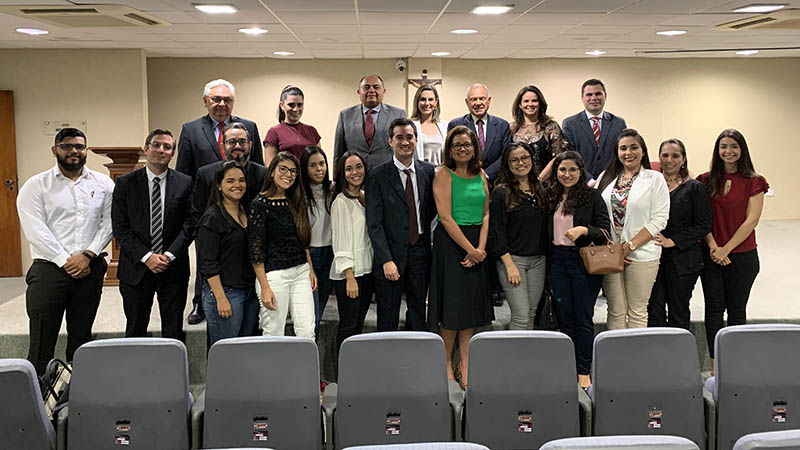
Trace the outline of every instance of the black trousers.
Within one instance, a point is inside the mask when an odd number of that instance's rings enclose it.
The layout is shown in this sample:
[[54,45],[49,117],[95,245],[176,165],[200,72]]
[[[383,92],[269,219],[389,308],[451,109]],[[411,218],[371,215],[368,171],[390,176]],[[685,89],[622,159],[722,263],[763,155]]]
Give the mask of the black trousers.
[[[381,276],[375,276],[375,287],[377,307],[377,323],[378,331],[397,331],[399,324],[399,316],[402,294],[405,293],[407,308],[405,326],[405,331],[423,331],[427,330],[425,321],[426,301],[430,277],[430,252],[421,238],[415,245],[408,247],[405,268],[397,267],[401,274],[400,279],[396,281],[387,280]],[[383,270],[379,266],[376,270]]]
[[[204,279],[201,273],[200,274],[199,264],[198,264],[195,271],[195,277],[194,294],[192,298],[192,302],[199,310],[203,311],[202,293],[203,291]],[[197,252],[197,245],[195,245],[195,251],[197,256],[196,261],[200,261],[200,256]]]
[[38,374],[43,374],[47,364],[53,357],[63,317],[66,311],[67,340],[66,355],[67,362],[71,361],[77,348],[92,339],[91,332],[101,297],[103,279],[107,269],[107,263],[103,257],[97,257],[90,264],[90,274],[83,278],[76,279],[67,274],[65,270],[50,262],[42,260],[34,260],[26,276],[26,307],[29,319],[29,331],[30,339],[27,359],[34,365]]
[[688,330],[690,325],[690,312],[689,303],[697,280],[700,275],[699,271],[681,275],[677,273],[675,265],[672,261],[662,258],[656,280],[654,284],[648,304],[648,327],[676,327],[683,328]]
[[372,274],[366,274],[356,278],[359,291],[359,295],[355,298],[348,297],[346,291],[346,280],[332,280],[333,286],[336,296],[339,315],[339,321],[337,333],[337,350],[340,348],[345,339],[351,336],[359,334],[363,332],[363,325],[375,291],[375,281]]
[[183,330],[183,313],[186,302],[188,285],[188,279],[171,268],[164,272],[156,274],[147,269],[140,283],[133,285],[120,281],[119,289],[123,299],[123,307],[126,318],[126,337],[146,337],[153,301],[153,297],[157,294],[161,323],[161,336],[185,341],[185,334]]
[[705,325],[709,354],[712,360],[715,356],[714,342],[717,332],[726,325],[723,316],[727,309],[727,325],[738,325],[746,323],[746,307],[751,289],[760,268],[757,250],[747,252],[728,254],[731,262],[728,266],[722,266],[715,263],[711,260],[707,250],[704,253],[705,266],[701,274],[701,279],[705,300]]

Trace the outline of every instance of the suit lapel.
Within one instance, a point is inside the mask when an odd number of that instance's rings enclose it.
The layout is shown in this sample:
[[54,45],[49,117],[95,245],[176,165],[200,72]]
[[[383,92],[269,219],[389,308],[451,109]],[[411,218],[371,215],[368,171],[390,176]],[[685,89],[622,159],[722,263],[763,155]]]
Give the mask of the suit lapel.
[[484,149],[488,149],[491,145],[492,141],[492,137],[494,133],[494,128],[497,122],[495,118],[487,113],[484,118],[485,126]]
[[209,115],[205,115],[203,123],[203,130],[205,135],[209,142],[210,147],[218,160],[221,160],[221,157],[219,153],[219,145],[214,131],[216,124]]
[[472,118],[472,114],[467,114],[464,121],[466,126],[470,129],[477,134],[476,124],[475,123]]
[[415,160],[414,162],[415,168],[415,174],[417,181],[417,194],[419,198],[420,204],[420,215],[424,211],[427,206],[425,203],[425,197],[423,193],[427,192],[428,185],[428,181],[425,176],[421,176],[423,172],[423,165],[419,161]]
[[[580,114],[579,120],[580,124],[579,129],[583,131],[588,137],[588,140],[594,144],[594,148],[597,149],[598,147],[597,143],[594,137],[594,133],[593,132],[585,111]],[[601,137],[602,135],[603,126],[601,123]]]
[[[375,145],[377,139],[378,130],[385,130],[388,125],[388,120],[389,114],[387,110],[387,106],[385,104],[381,104],[381,107],[374,122],[375,132],[374,132],[372,144]],[[370,146],[370,151],[372,148]]]
[[388,177],[389,182],[394,190],[402,200],[402,204],[407,204],[405,194],[405,190],[399,172],[392,159],[389,163],[386,168],[389,170]]
[[599,148],[604,147],[609,134],[609,129],[611,128],[612,122],[610,114],[604,111],[602,115],[602,120],[600,133],[599,140]]
[[350,122],[353,127],[353,133],[357,140],[360,145],[355,147],[364,146],[362,147],[368,150],[370,149],[367,145],[363,130],[364,128],[364,118],[362,112],[362,106],[359,104],[352,108],[351,114],[351,118]]

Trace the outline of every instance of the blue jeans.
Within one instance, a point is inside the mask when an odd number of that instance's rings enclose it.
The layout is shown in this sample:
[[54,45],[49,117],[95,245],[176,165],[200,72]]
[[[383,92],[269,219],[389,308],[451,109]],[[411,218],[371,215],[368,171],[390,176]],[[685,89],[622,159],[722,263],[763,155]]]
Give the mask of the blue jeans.
[[333,259],[333,253],[332,246],[327,246],[323,247],[310,247],[310,255],[313,269],[317,279],[317,290],[313,292],[314,297],[315,311],[315,336],[319,337],[319,326],[332,289],[330,277],[330,271]]
[[207,329],[209,340],[209,346],[221,339],[252,335],[258,322],[259,302],[254,286],[248,289],[240,289],[223,286],[224,292],[231,306],[232,314],[229,318],[219,317],[216,300],[207,281],[203,285],[202,298],[203,304],[206,315]]

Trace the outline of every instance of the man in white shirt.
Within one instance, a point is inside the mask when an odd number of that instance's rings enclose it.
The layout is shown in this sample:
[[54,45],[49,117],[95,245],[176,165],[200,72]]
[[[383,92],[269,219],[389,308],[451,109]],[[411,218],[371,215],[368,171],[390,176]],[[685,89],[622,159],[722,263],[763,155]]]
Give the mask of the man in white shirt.
[[73,128],[59,130],[51,150],[57,161],[54,167],[31,177],[20,189],[17,199],[17,207],[23,231],[30,244],[30,251],[33,262],[27,274],[26,306],[30,322],[30,340],[28,358],[35,367],[38,374],[42,374],[53,355],[63,317],[66,311],[68,336],[66,352],[66,361],[71,361],[75,350],[82,344],[91,340],[91,332],[102,292],[102,285],[107,266],[103,250],[111,240],[112,234],[110,215],[114,183],[109,177],[85,167],[87,151],[85,133]]

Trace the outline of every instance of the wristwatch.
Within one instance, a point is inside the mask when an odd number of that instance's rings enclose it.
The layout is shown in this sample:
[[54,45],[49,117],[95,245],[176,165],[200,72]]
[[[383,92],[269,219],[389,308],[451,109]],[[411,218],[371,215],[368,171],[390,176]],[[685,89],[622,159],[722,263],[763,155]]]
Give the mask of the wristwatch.
[[637,246],[632,242],[634,241],[628,241],[627,243],[630,250],[631,251],[632,251],[636,250]]
[[86,257],[90,260],[93,260],[94,258],[89,252],[84,250],[84,251],[81,252],[82,255]]

